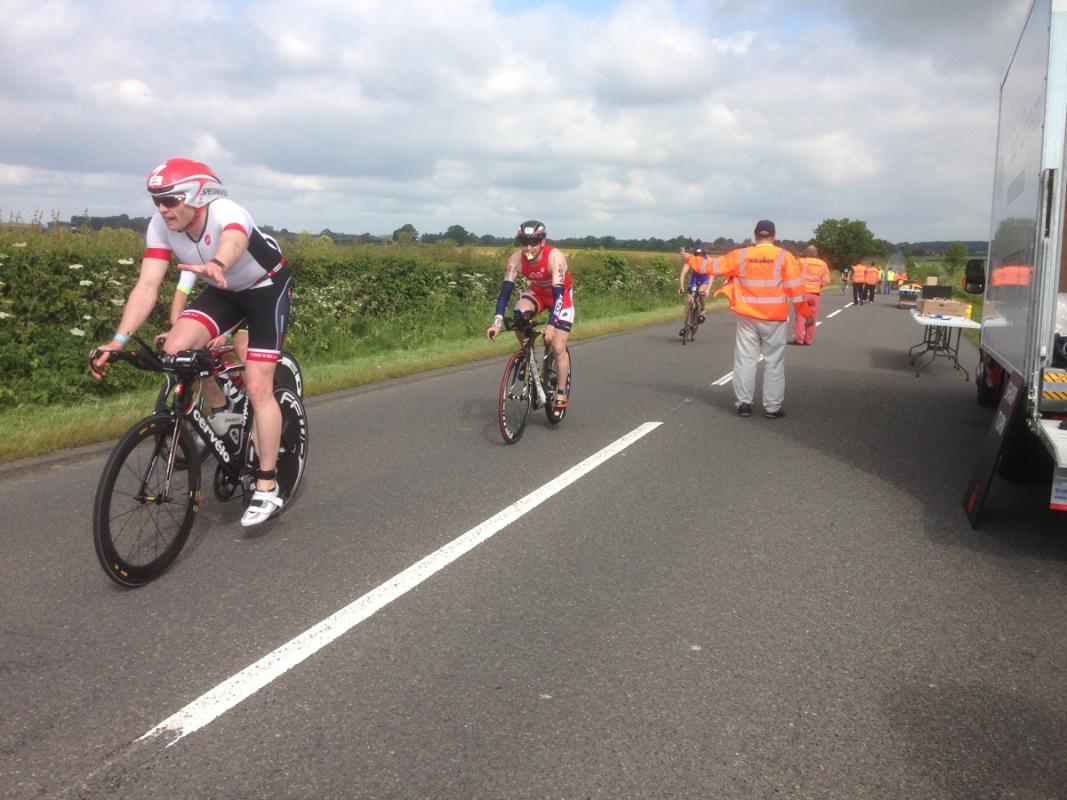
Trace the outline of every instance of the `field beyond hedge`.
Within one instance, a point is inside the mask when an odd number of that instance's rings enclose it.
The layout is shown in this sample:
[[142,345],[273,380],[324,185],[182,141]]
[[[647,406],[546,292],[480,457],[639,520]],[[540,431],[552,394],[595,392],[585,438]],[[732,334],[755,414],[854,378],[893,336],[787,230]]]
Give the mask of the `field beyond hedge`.
[[[427,365],[450,363],[449,350],[481,337],[491,319],[508,251],[440,244],[338,245],[328,238],[305,235],[281,245],[295,276],[293,316],[285,348],[296,355],[308,376],[310,394],[366,381],[345,379],[351,365],[373,362],[382,377],[401,373],[390,366],[410,361],[417,354],[438,353]],[[145,393],[158,384],[158,377],[122,365],[110,370],[106,382],[93,381],[86,368],[89,349],[110,339],[120,318],[125,298],[135,283],[144,246],[143,235],[127,230],[73,230],[0,225],[0,424],[5,440],[22,419],[52,408],[58,415],[99,404],[148,412]],[[577,335],[619,316],[681,308],[676,292],[679,263],[673,255],[588,251],[566,252],[574,281]],[[139,333],[146,338],[165,329],[177,273],[175,268],[164,285],[155,312]],[[0,461],[32,454],[39,448],[7,450],[0,442]]]

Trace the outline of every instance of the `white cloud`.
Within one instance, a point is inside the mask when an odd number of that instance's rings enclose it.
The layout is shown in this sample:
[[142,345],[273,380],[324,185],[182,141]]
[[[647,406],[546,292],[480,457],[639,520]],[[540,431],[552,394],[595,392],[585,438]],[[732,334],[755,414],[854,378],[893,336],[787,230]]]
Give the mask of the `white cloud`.
[[259,222],[292,229],[388,232],[410,221],[422,232],[460,224],[479,233],[509,234],[519,217],[544,216],[555,235],[745,236],[758,216],[776,216],[782,235],[801,239],[828,215],[866,219],[876,234],[890,239],[983,238],[988,212],[997,84],[1027,0],[865,1],[853,0],[761,0],[754,2],[667,0],[620,3],[590,17],[559,2],[505,17],[487,0],[312,0],[298,5],[278,0],[256,3],[101,0],[89,14],[79,2],[4,0],[0,44],[12,66],[0,78],[0,206],[4,212],[142,213],[143,175],[168,155],[189,155],[210,162]]

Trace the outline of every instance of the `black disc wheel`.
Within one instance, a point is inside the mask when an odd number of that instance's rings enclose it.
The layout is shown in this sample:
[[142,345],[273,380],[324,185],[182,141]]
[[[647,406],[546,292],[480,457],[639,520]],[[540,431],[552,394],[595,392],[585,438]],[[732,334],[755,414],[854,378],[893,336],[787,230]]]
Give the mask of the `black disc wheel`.
[[277,481],[279,489],[279,497],[285,502],[279,512],[284,512],[295,499],[301,487],[306,465],[308,449],[308,427],[305,409],[299,396],[295,390],[281,387],[275,389],[274,394],[282,413],[282,431],[277,463]]
[[525,350],[520,350],[513,354],[508,361],[500,384],[498,411],[499,430],[506,444],[513,444],[520,439],[525,429],[531,408],[533,390],[531,373]]
[[[550,350],[546,350],[544,361],[544,383],[547,400],[545,410],[548,421],[552,424],[557,424],[563,420],[567,412],[567,407],[557,409],[554,402],[556,390],[558,386],[558,378],[556,370],[554,353]],[[573,363],[569,349],[567,348],[568,359],[570,367],[566,384],[567,395],[569,400],[573,374]]]
[[150,416],[138,423],[125,434],[112,452],[98,483],[93,516],[93,532],[96,555],[110,579],[125,586],[140,586],[159,576],[177,557],[191,530],[200,502],[200,460],[191,436],[184,427],[180,427],[174,461],[182,459],[186,467],[180,470],[169,462],[175,427],[173,417],[169,413]]
[[294,392],[302,401],[304,385],[302,372],[296,359],[288,352],[282,351],[276,365],[274,377],[274,389],[286,388]]
[[[284,504],[273,516],[282,514],[296,498],[302,484],[307,460],[309,438],[306,411],[298,395],[288,388],[279,387],[274,389],[274,396],[281,410],[282,426],[276,468],[276,478],[279,495]],[[242,490],[244,509],[250,505],[255,488],[255,474],[259,467],[259,460],[253,435],[253,441],[249,443],[247,467],[242,473],[239,483]]]

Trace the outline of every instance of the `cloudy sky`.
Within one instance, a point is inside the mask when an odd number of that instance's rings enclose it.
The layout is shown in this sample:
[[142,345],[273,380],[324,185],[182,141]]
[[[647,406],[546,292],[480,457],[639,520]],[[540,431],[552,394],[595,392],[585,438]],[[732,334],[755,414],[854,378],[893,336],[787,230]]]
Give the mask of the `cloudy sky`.
[[780,237],[803,239],[826,217],[864,219],[876,236],[892,240],[987,239],[998,87],[1031,0],[568,0],[299,0],[0,0],[0,218],[82,214],[148,216],[144,176],[166,157],[180,155],[207,161],[259,223],[294,230],[388,233],[409,222],[421,232],[439,232],[456,223],[478,234],[510,235],[522,218],[543,218],[551,235],[746,237],[759,217],[776,219]]

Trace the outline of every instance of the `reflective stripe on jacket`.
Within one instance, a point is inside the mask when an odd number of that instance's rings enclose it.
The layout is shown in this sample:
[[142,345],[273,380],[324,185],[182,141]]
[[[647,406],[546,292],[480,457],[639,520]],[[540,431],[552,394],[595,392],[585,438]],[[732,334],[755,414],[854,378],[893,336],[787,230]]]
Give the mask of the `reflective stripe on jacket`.
[[820,294],[822,287],[830,282],[829,266],[821,259],[813,257],[803,257],[797,260],[805,285],[806,293]]
[[796,260],[791,253],[770,243],[763,243],[731,251],[720,259],[705,259],[699,271],[729,278],[728,285],[720,288],[715,294],[723,293],[731,298],[731,305],[735,313],[751,318],[770,321],[784,321],[788,319],[788,308],[791,303],[795,305],[800,315],[805,317],[810,315],[804,296],[804,281]]

